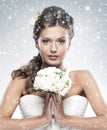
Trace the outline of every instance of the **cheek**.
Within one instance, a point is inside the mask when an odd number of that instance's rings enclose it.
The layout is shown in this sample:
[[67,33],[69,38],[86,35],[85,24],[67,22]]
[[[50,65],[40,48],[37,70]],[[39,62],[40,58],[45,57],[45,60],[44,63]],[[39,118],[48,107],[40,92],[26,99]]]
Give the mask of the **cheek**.
[[43,55],[47,54],[47,48],[41,46],[40,48],[39,46],[39,51],[41,55]]
[[64,47],[59,49],[60,53],[62,53],[62,55],[66,55],[65,54],[68,50],[68,49],[65,45]]

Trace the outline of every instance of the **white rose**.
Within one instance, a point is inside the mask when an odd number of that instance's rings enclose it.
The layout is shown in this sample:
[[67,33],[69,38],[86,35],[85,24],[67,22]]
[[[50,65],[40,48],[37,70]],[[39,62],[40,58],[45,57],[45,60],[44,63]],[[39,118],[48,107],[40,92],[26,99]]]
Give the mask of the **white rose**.
[[67,74],[63,71],[55,67],[47,67],[49,68],[42,69],[38,72],[36,78],[35,76],[34,88],[35,90],[39,90],[48,92],[52,92],[63,96],[67,93],[71,86],[72,81],[71,80]]

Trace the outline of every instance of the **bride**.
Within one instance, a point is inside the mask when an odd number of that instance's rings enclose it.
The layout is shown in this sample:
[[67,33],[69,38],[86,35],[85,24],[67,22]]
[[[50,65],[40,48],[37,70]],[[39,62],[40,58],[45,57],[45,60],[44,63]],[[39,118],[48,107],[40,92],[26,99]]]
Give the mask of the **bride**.
[[[88,70],[82,70],[70,71],[64,66],[63,61],[66,54],[71,44],[71,40],[74,34],[73,25],[73,19],[64,9],[55,6],[51,6],[44,9],[41,14],[35,22],[34,27],[33,33],[33,37],[35,41],[35,47],[39,49],[39,54],[31,59],[27,65],[23,66],[16,70],[12,71],[12,79],[9,84],[6,91],[5,95],[0,107],[0,130],[79,130],[77,129],[86,130],[107,130],[107,107],[101,95],[97,85],[94,79]],[[58,68],[63,71],[68,73],[69,76],[72,81],[72,84],[68,92],[62,97],[55,94],[50,94],[45,92],[41,92],[34,89],[34,84],[36,75],[38,71],[48,67],[54,67]],[[88,101],[90,103],[93,109],[96,114],[96,117],[83,117],[87,106]],[[11,118],[17,106],[18,104],[23,115],[23,119],[13,119]]]

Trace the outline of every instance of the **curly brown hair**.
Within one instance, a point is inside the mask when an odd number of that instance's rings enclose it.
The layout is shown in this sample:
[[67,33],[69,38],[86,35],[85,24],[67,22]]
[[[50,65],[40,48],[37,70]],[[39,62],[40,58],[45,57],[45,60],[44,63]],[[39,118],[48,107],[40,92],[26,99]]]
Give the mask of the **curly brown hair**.
[[[74,34],[73,24],[74,22],[72,17],[63,9],[61,7],[51,6],[46,8],[42,11],[41,16],[40,14],[35,22],[33,30],[33,39],[34,37],[36,44],[42,30],[43,29],[49,27],[60,26],[67,29],[69,32],[69,36],[71,40]],[[24,78],[28,78],[30,79],[26,86],[26,89],[32,88],[33,90],[33,85],[35,78],[36,75],[39,70],[41,69],[42,61],[40,54],[37,54],[39,55],[33,57],[33,59],[31,59],[27,65],[23,66],[18,69],[13,71],[11,75],[13,79],[20,76]]]

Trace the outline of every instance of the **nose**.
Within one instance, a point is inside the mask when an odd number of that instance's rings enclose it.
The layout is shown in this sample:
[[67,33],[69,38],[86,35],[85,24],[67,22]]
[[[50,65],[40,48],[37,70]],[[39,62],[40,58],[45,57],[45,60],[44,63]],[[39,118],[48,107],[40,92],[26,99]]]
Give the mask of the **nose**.
[[57,46],[55,42],[54,41],[51,45],[51,52],[57,52]]

